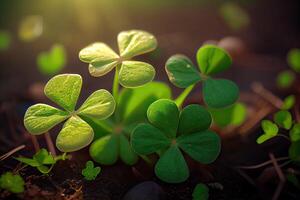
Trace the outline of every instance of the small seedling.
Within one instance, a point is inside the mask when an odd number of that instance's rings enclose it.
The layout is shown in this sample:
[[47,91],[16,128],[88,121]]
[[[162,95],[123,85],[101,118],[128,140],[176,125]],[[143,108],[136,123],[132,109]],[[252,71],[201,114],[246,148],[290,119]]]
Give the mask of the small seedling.
[[149,105],[155,101],[162,98],[171,98],[171,89],[165,84],[156,82],[152,82],[138,88],[132,89],[126,88],[121,91],[114,116],[106,120],[101,121],[89,120],[90,123],[94,129],[96,139],[90,147],[90,154],[93,160],[101,164],[108,165],[114,164],[119,158],[127,165],[132,165],[136,163],[138,159],[138,157],[129,144],[130,135],[137,124],[147,121],[146,114]]
[[198,183],[200,184],[197,184],[193,191],[193,195],[192,193],[193,200],[208,200],[209,196],[209,191],[208,187],[204,184],[202,183]]
[[84,117],[95,118],[100,120],[105,119],[112,115],[115,109],[115,101],[111,94],[106,90],[102,89],[98,90],[91,94],[78,110],[75,111],[75,106],[81,90],[82,84],[82,79],[80,75],[74,74],[61,74],[63,75],[58,75],[49,80],[44,89],[45,95],[51,100],[63,108],[64,111],[45,104],[37,104],[30,107],[25,114],[24,121],[24,125],[29,132],[34,135],[39,135],[45,133],[58,124],[66,120],[66,121],[56,140],[56,145],[59,150],[63,152],[72,152],[83,148],[92,142],[94,135],[92,127],[81,118]]
[[9,32],[7,31],[0,30],[0,51],[3,51],[8,49],[11,43],[11,36]]
[[229,80],[223,79],[214,79],[210,76],[221,72],[227,69],[231,66],[232,62],[231,58],[228,53],[224,50],[218,47],[211,45],[205,45],[198,49],[197,55],[197,59],[199,68],[201,72],[197,71],[193,63],[186,56],[182,55],[175,55],[169,58],[166,64],[166,70],[170,81],[176,86],[180,88],[186,88],[186,93],[184,93],[176,99],[177,106],[181,106],[185,98],[192,89],[196,83],[203,82],[203,95],[204,101],[209,107],[214,108],[222,108],[231,105],[238,99],[239,95],[239,90],[235,83]]
[[86,180],[91,181],[91,180],[95,180],[95,179],[99,173],[100,173],[101,169],[100,167],[94,167],[94,165],[93,161],[87,161],[86,163],[86,167],[82,170],[82,174]]
[[20,157],[16,158],[15,159],[29,166],[37,168],[40,172],[44,174],[48,174],[52,169],[56,162],[60,160],[64,160],[67,158],[66,154],[65,154],[58,156],[55,157],[45,149],[41,149],[33,156],[32,160],[31,158]]
[[125,87],[129,88],[141,86],[153,80],[155,74],[155,70],[152,65],[144,62],[136,61],[132,61],[131,59],[136,56],[152,51],[157,47],[157,41],[155,37],[151,34],[144,31],[134,30],[125,31],[118,34],[118,39],[119,55],[113,51],[110,47],[105,44],[100,42],[94,43],[85,48],[80,51],[79,56],[80,60],[89,64],[89,71],[91,75],[97,77],[102,76],[106,74],[115,68],[116,68],[116,75],[120,84]]
[[66,63],[66,54],[65,50],[63,46],[59,44],[56,44],[52,46],[49,52],[41,52],[37,57],[37,62],[38,68],[42,74],[48,75],[52,75],[56,74],[60,71],[62,70]]
[[38,38],[43,32],[43,19],[41,16],[35,15],[31,15],[23,18],[20,24],[19,28],[18,33],[20,40],[24,41],[25,42],[30,42]]
[[203,107],[199,105],[190,105],[186,107],[180,112],[175,102],[167,99],[160,99],[150,105],[147,111],[147,116],[149,123],[139,124],[134,130],[131,137],[131,143],[132,147],[138,154],[145,155],[161,151],[162,152],[158,161],[155,166],[155,174],[162,180],[169,183],[177,183],[185,181],[189,176],[189,170],[181,151],[182,150],[195,160],[202,163],[207,164],[212,162],[216,159],[220,152],[220,139],[218,135],[211,131],[206,129],[210,127],[212,119],[209,112]]
[[14,193],[22,193],[24,190],[24,183],[25,185],[23,178],[19,175],[18,174],[14,175],[14,174],[10,172],[5,172],[7,173],[2,174],[0,178],[0,188],[11,192]]

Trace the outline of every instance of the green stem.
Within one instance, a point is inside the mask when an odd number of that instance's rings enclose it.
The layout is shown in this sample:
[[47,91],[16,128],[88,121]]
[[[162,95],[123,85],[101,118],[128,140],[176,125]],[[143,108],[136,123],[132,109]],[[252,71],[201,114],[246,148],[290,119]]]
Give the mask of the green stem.
[[189,94],[192,90],[194,88],[195,84],[192,85],[186,88],[185,89],[175,100],[175,104],[176,103],[178,107],[181,107],[184,101]]
[[114,97],[116,102],[118,101],[119,89],[119,66],[116,66],[115,71],[114,79],[113,84],[113,90],[112,88],[113,97]]

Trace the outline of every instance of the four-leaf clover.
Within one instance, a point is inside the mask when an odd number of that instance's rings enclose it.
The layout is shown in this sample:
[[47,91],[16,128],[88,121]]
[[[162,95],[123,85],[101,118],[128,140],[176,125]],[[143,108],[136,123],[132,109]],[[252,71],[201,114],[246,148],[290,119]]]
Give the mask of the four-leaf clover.
[[131,144],[133,149],[139,154],[146,155],[160,151],[163,151],[155,167],[155,173],[163,181],[171,183],[177,183],[185,181],[189,175],[189,170],[182,153],[181,150],[188,154],[192,158],[197,161],[206,164],[213,162],[219,154],[220,150],[220,140],[218,135],[211,131],[207,130],[210,127],[212,119],[208,111],[202,106],[193,104],[186,107],[180,112],[175,102],[165,99],[160,99],[151,104],[148,109],[147,113],[148,121],[151,122],[138,125],[133,132],[131,138]]
[[236,84],[230,80],[224,79],[214,79],[209,76],[214,75],[227,69],[231,66],[232,62],[231,58],[228,53],[224,50],[218,47],[211,45],[205,45],[198,50],[197,55],[197,61],[199,66],[200,72],[197,71],[196,68],[190,59],[183,55],[175,55],[171,57],[167,60],[165,68],[168,75],[170,81],[176,86],[180,88],[186,88],[195,84],[201,81],[203,82],[203,97],[205,102],[209,107],[216,108],[220,108],[228,106],[234,103],[238,98],[239,94],[239,90]]
[[44,89],[45,95],[51,100],[63,108],[64,111],[54,107],[44,104],[37,104],[32,106],[26,111],[24,119],[24,124],[26,128],[31,134],[36,135],[42,134],[48,131],[56,125],[66,120],[66,121],[56,140],[56,145],[58,149],[64,152],[72,152],[81,149],[90,144],[94,136],[93,128],[81,118],[86,117],[101,119],[106,119],[113,114],[115,107],[115,102],[113,97],[107,90],[101,89],[96,91],[89,96],[79,109],[75,111],[75,107],[82,87],[82,79],[80,75],[74,74],[61,74],[63,75],[58,75],[49,80]]
[[119,81],[121,85],[128,88],[137,87],[145,84],[153,80],[155,74],[155,70],[152,65],[144,62],[136,61],[132,61],[131,59],[136,56],[149,52],[153,50],[157,47],[157,41],[155,37],[151,34],[147,32],[143,31],[135,30],[120,32],[117,38],[119,50],[119,55],[112,50],[109,46],[104,43],[98,42],[90,45],[80,51],[79,56],[80,60],[84,62],[89,63],[89,71],[91,75],[97,77],[102,76],[106,74],[116,67],[118,71]]
[[91,180],[95,180],[95,179],[99,173],[100,173],[101,169],[100,167],[94,167],[94,165],[93,161],[87,161],[86,163],[86,167],[82,170],[82,174],[86,180],[91,181]]

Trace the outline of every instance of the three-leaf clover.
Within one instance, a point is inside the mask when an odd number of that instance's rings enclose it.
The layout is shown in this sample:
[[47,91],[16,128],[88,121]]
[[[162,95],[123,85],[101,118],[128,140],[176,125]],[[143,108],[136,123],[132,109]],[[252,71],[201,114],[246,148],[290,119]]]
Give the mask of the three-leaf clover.
[[153,50],[157,47],[157,41],[155,37],[151,34],[147,32],[138,30],[132,30],[128,31],[124,31],[118,34],[117,41],[118,39],[119,55],[112,50],[109,46],[104,43],[98,42],[94,43],[83,49],[79,52],[79,56],[80,60],[84,62],[89,63],[89,71],[91,75],[97,77],[102,76],[106,74],[116,67],[118,71],[119,83],[123,86],[128,88],[137,87],[145,84],[153,80],[155,74],[155,70],[152,65],[144,62],[136,61],[132,61],[131,59],[136,56],[149,52]]
[[86,163],[86,167],[82,170],[82,174],[86,180],[91,181],[91,180],[95,180],[95,179],[99,173],[100,173],[101,169],[100,167],[94,167],[94,165],[93,161],[87,161]]
[[131,147],[129,141],[132,131],[136,126],[138,124],[147,121],[146,115],[149,105],[155,101],[162,98],[171,98],[171,90],[166,84],[157,82],[152,82],[140,87],[132,89],[125,88],[121,91],[116,108],[115,115],[106,120],[98,121],[87,119],[94,129],[96,140],[90,145],[90,154],[93,160],[101,164],[108,165],[114,164],[119,158],[126,164],[131,165],[136,164],[138,157]]
[[89,96],[79,109],[75,110],[76,103],[80,93],[82,85],[82,79],[80,75],[74,74],[61,74],[63,75],[58,75],[49,80],[44,89],[45,95],[51,100],[63,108],[63,110],[44,104],[36,104],[28,108],[25,114],[24,120],[24,124],[26,128],[31,134],[36,135],[42,134],[48,131],[56,125],[66,120],[66,121],[56,140],[56,145],[58,149],[64,152],[70,152],[78,150],[88,145],[92,142],[94,135],[92,127],[81,118],[83,117],[87,117],[99,119],[106,119],[114,112],[115,106],[115,102],[113,97],[107,90],[101,89],[96,91]]
[[56,44],[52,46],[49,52],[40,52],[42,53],[38,54],[37,61],[38,68],[42,74],[48,75],[52,75],[57,73],[65,66],[66,62],[66,54],[65,50],[63,46],[59,44]]
[[158,161],[155,166],[155,173],[163,181],[171,183],[177,183],[185,181],[189,176],[189,170],[182,153],[181,150],[188,154],[192,158],[197,161],[206,164],[213,162],[216,159],[220,152],[220,139],[218,135],[211,131],[207,130],[210,126],[212,120],[209,112],[202,106],[193,104],[186,107],[180,112],[175,102],[165,99],[160,99],[150,105],[147,112],[147,116],[149,123],[144,123],[137,126],[134,130],[131,137],[131,144],[134,150],[139,154],[146,155],[160,151],[162,152]]
[[216,46],[210,45],[205,45],[198,49],[197,56],[197,61],[199,66],[200,72],[196,70],[196,68],[190,59],[183,55],[175,55],[169,58],[166,63],[165,67],[170,81],[176,86],[180,88],[186,88],[194,85],[199,82],[203,82],[203,97],[205,102],[209,107],[214,108],[220,108],[228,106],[234,103],[238,98],[239,94],[239,90],[236,84],[230,80],[222,79],[213,79],[211,76],[223,71],[227,69],[231,66],[232,62],[231,58],[228,53],[224,50]]
[[265,133],[261,135],[261,136],[256,139],[258,140],[256,140],[258,144],[260,144],[276,136],[277,136],[279,129],[277,125],[269,120],[263,120],[261,123],[262,128],[264,132]]
[[20,157],[16,158],[15,159],[25,164],[38,169],[41,173],[45,174],[49,173],[52,169],[55,163],[59,160],[65,160],[66,158],[66,156],[64,155],[55,157],[45,149],[41,149],[33,156],[32,160],[31,158]]
[[25,185],[23,178],[19,175],[14,175],[14,174],[10,172],[6,172],[0,176],[0,188],[7,190],[13,193],[22,193],[24,190],[24,183]]
[[193,191],[193,195],[192,193],[193,200],[208,200],[209,196],[209,191],[208,187],[204,184],[202,183],[198,183],[200,184],[197,184]]

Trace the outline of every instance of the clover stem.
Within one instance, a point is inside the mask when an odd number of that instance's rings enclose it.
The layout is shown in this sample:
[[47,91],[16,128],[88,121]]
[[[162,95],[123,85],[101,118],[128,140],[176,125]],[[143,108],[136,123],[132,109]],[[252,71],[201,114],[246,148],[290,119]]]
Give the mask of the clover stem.
[[184,101],[189,94],[192,90],[194,88],[195,84],[194,84],[190,86],[185,89],[175,100],[176,105],[179,107],[181,107]]
[[33,145],[36,153],[37,152],[40,150],[40,146],[38,142],[37,137],[34,135],[29,134]]
[[113,98],[114,96],[116,103],[118,99],[119,87],[119,70],[120,66],[118,65],[117,67],[116,65],[115,72],[113,83],[113,90],[112,88]]
[[44,135],[47,145],[49,150],[53,156],[56,156],[56,151],[52,140],[49,134],[49,132],[46,132]]

